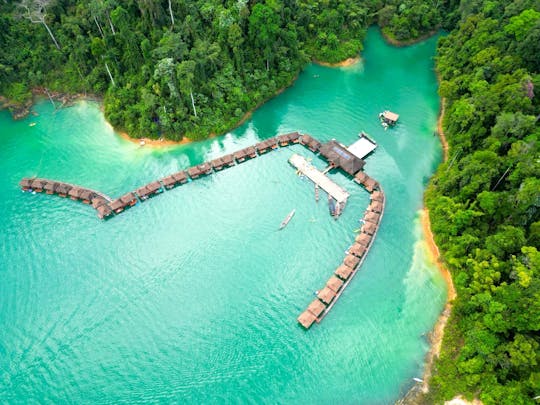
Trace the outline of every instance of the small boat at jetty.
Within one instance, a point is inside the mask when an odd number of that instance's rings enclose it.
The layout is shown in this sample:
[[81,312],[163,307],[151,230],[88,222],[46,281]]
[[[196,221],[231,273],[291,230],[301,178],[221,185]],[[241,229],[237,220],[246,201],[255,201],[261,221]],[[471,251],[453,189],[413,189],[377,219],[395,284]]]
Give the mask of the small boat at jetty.
[[279,230],[280,230],[286,227],[290,220],[291,220],[295,213],[295,209],[293,209],[281,223]]

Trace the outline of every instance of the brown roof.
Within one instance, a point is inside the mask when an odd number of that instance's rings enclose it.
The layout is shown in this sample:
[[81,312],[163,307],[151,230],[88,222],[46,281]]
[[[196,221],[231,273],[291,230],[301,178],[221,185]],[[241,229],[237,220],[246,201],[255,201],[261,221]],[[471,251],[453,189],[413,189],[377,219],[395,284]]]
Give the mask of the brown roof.
[[[122,198],[117,198],[110,203],[110,207],[112,210],[116,210],[125,207],[126,203],[125,203],[120,199]],[[92,200],[95,201],[96,199]]]
[[210,162],[213,168],[221,168],[224,164],[223,158],[219,157]]
[[378,187],[378,182],[371,178],[369,178],[363,183],[367,190],[371,192],[372,191]]
[[370,210],[376,212],[380,213],[383,209],[383,206],[382,202],[378,201],[372,201],[369,207]]
[[388,120],[394,122],[395,122],[399,119],[399,115],[390,111],[384,111],[383,113],[383,117]]
[[328,142],[320,147],[320,154],[335,166],[340,168],[350,175],[354,175],[364,167],[365,162],[349,151],[345,146],[334,140]]
[[369,177],[365,172],[359,171],[355,176],[355,181],[357,181],[358,183],[362,183]]
[[201,174],[201,170],[198,166],[195,166],[188,168],[187,171],[190,177],[198,176]]
[[336,294],[333,290],[326,286],[321,290],[320,290],[317,296],[320,299],[325,303],[328,304],[333,300],[336,295]]
[[79,197],[81,189],[77,187],[73,187],[73,188],[69,190],[68,195],[69,193],[69,196],[77,198]]
[[31,186],[32,180],[32,179],[27,178],[23,178],[19,183],[22,188],[29,188]]
[[365,214],[364,219],[367,222],[371,222],[377,224],[379,220],[380,216],[381,215],[375,212],[369,212]]
[[211,171],[212,168],[210,164],[211,163],[205,162],[197,166],[200,168],[200,169],[202,173],[206,173],[210,171]]
[[238,151],[237,151],[233,153],[234,158],[238,160],[239,159],[245,159],[247,153],[245,149],[243,149]]
[[79,198],[85,200],[91,200],[95,197],[95,193],[87,189],[81,189],[79,192]]
[[158,182],[160,181],[155,181],[150,183],[146,186],[147,188],[150,192],[154,192],[160,189],[161,187],[161,183]]
[[343,262],[346,265],[352,268],[353,269],[357,266],[360,260],[359,258],[353,255],[350,254],[346,256]]
[[122,202],[126,204],[130,204],[134,200],[136,200],[136,196],[131,192],[129,192],[127,193],[121,197],[120,198]]
[[233,162],[234,159],[232,154],[228,154],[230,155],[226,155],[221,158],[222,160],[225,164],[229,164]]
[[366,247],[358,243],[354,243],[348,250],[349,253],[354,255],[358,257],[362,257],[366,250]]
[[45,185],[44,184],[44,189],[50,191],[54,191],[59,183],[55,182],[47,181]]
[[333,275],[332,275],[328,281],[327,280],[326,286],[337,293],[343,285],[344,284],[343,280],[342,280],[337,277]]
[[97,208],[107,203],[107,201],[101,197],[96,197],[91,200],[91,202],[93,207],[96,208]]
[[278,139],[275,137],[273,137],[266,140],[268,146],[271,147],[276,146],[278,142]]
[[355,239],[356,242],[367,247],[369,244],[371,240],[371,236],[365,233],[360,233]]
[[135,191],[138,196],[141,197],[147,196],[150,192],[147,188],[147,186],[142,186]]
[[69,190],[73,187],[69,185],[64,183],[59,183],[56,189],[56,192],[62,194],[68,194]]
[[342,278],[342,279],[347,280],[353,271],[351,268],[343,264],[342,264],[335,270],[335,274]]
[[317,317],[307,310],[306,310],[297,318],[298,322],[305,328],[308,329],[313,323],[316,319],[316,318]]
[[374,191],[371,195],[371,200],[376,201],[382,202],[384,199],[384,195],[382,191]]
[[110,207],[104,204],[96,208],[98,213],[98,216],[103,219],[104,218],[112,214],[112,211]]
[[307,309],[307,311],[311,312],[313,315],[318,316],[323,312],[326,307],[319,299],[314,299],[310,304]]
[[31,183],[33,188],[38,188],[42,189],[47,182],[46,180],[42,179],[33,179]]
[[245,147],[246,154],[249,156],[256,155],[256,152],[255,147],[251,146],[250,146],[246,148]]
[[161,179],[161,180],[165,186],[169,186],[173,185],[178,181],[171,175],[168,176]]
[[373,235],[377,229],[377,225],[375,223],[371,222],[367,222],[362,226],[361,231],[362,232],[371,235]]
[[270,147],[267,143],[266,141],[261,141],[255,145],[255,149],[260,152],[261,151],[265,151]]
[[311,149],[315,151],[319,150],[321,146],[321,143],[316,140],[309,135],[307,134],[303,134],[300,142],[305,145],[309,147]]
[[178,171],[180,172],[173,173],[172,176],[175,180],[181,182],[186,180],[187,179],[187,175],[185,171]]

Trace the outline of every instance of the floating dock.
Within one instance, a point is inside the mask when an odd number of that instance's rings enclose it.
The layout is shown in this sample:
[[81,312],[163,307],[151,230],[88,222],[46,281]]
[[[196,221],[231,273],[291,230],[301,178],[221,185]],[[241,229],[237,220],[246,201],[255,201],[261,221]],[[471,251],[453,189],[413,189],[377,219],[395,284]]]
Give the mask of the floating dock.
[[297,169],[314,183],[325,191],[330,196],[340,204],[345,204],[349,196],[349,193],[341,187],[335,183],[328,177],[313,166],[303,157],[297,154],[293,154],[289,159],[289,163]]

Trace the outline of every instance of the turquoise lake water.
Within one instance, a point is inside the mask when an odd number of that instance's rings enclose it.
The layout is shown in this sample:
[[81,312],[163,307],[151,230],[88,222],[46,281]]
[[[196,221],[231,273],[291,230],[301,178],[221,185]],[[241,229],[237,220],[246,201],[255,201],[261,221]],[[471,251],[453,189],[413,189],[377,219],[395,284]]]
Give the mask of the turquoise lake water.
[[[155,402],[211,403],[336,403],[391,404],[422,374],[424,356],[429,348],[426,338],[444,305],[446,294],[444,281],[428,258],[418,219],[424,187],[443,155],[435,131],[439,105],[433,59],[436,37],[408,48],[386,46],[376,29],[369,30],[361,63],[344,69],[309,65],[292,87],[260,108],[245,125],[221,137],[199,143],[160,149],[142,148],[115,135],[95,103],[85,102],[54,112],[50,102],[38,103],[34,109],[40,115],[14,122],[6,111],[0,112],[0,227],[0,402],[84,403]],[[347,145],[364,129],[380,146],[367,160],[365,171],[381,183],[387,198],[385,215],[376,240],[364,265],[325,320],[306,332],[295,321],[342,260],[369,200],[370,195],[342,174],[330,173],[331,178],[352,193],[343,215],[336,221],[329,216],[325,198],[316,204],[312,184],[298,177],[286,160],[295,152],[307,157],[321,170],[326,164],[299,145],[283,149],[169,191],[110,220],[100,221],[91,207],[58,197],[20,192],[18,181],[24,176],[36,176],[67,181],[103,191],[114,197],[168,174],[255,143],[259,140],[294,130],[308,133],[322,141],[335,138]],[[402,115],[396,128],[384,132],[376,115],[386,108]],[[278,232],[279,223],[295,207],[297,213],[286,229]]]

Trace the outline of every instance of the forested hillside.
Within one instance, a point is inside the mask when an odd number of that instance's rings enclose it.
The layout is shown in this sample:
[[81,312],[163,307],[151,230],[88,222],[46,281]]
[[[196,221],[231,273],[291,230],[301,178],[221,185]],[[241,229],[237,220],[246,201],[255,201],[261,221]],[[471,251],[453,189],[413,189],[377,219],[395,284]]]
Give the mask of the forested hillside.
[[419,18],[425,8],[419,0],[396,1],[312,0],[299,1],[197,0],[21,0],[17,2],[0,2],[0,93],[15,102],[22,103],[30,97],[31,88],[42,86],[54,91],[103,95],[106,118],[116,127],[132,136],[202,139],[212,133],[222,133],[234,126],[245,113],[289,84],[310,59],[335,62],[358,55],[367,26],[372,23],[389,24],[387,33],[401,39],[417,36],[432,30],[440,25],[453,2],[440,1],[429,6],[429,19]]
[[437,65],[441,77],[440,94],[446,101],[444,129],[450,145],[449,161],[439,167],[426,196],[436,240],[451,271],[458,295],[447,329],[440,359],[436,364],[436,374],[432,382],[432,395],[425,401],[439,403],[461,393],[479,398],[486,404],[516,404],[535,403],[534,397],[540,395],[540,224],[540,150],[539,146],[540,86],[540,3],[536,1],[478,1],[473,3],[463,2],[460,10],[463,16],[458,28],[439,42]]

